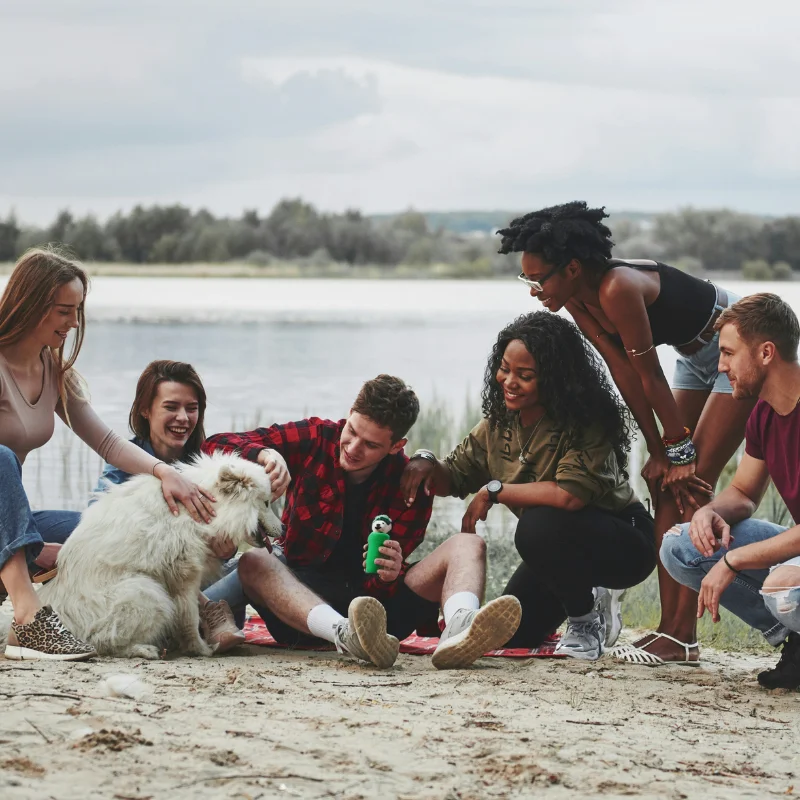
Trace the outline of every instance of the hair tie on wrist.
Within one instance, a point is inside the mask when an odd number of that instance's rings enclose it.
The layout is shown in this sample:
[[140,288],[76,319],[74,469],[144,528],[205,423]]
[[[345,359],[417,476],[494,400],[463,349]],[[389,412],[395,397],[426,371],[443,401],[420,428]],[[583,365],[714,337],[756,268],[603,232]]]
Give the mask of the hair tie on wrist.
[[723,560],[727,567],[737,575],[741,574],[741,571],[730,564],[727,559],[727,553],[723,554]]
[[159,460],[153,466],[152,471],[151,469],[151,473],[155,478],[155,471],[156,467],[162,464],[165,464],[166,462]]

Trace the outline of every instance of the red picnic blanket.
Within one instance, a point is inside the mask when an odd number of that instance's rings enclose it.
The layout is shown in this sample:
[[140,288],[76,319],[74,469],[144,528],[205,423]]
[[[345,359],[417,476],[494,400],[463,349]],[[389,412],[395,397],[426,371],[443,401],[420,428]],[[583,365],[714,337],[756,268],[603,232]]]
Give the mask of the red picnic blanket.
[[[484,655],[493,657],[527,658],[538,657],[563,657],[555,655],[554,650],[560,637],[556,634],[552,636],[543,644],[537,648],[513,648],[494,650]],[[286,646],[276,642],[267,629],[262,619],[257,615],[251,615],[247,620],[244,629],[247,643],[261,646],[286,648]],[[400,651],[407,654],[416,655],[431,655],[438,644],[438,638],[417,636],[416,632],[401,642]],[[332,646],[301,646],[293,649],[324,651],[332,648]]]

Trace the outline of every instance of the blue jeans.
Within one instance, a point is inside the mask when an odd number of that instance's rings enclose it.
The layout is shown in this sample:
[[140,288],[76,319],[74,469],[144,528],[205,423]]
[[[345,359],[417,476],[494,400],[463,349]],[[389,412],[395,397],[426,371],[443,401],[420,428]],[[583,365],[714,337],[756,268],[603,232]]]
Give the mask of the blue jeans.
[[[768,611],[760,592],[769,570],[743,570],[722,594],[721,605],[752,627],[759,630],[771,645],[778,647],[785,639],[789,631]],[[698,591],[704,577],[727,550],[721,549],[709,557],[703,555],[694,547],[688,533],[690,524],[679,525],[680,534],[668,532],[663,537],[660,555],[662,563],[671,576],[681,584]],[[731,550],[753,543],[767,540],[783,532],[785,528],[766,521],[751,518],[731,526]]]
[[44,542],[52,542],[63,543],[77,525],[80,518],[80,512],[60,511],[48,511],[32,512],[22,482],[22,468],[16,454],[7,447],[0,445],[0,570],[16,552],[24,548],[28,565],[32,564],[41,551]]
[[[234,617],[239,627],[243,627],[245,618],[246,608],[249,601],[243,590],[238,573],[238,557],[226,562],[223,568],[224,576],[211,585],[201,590],[210,601],[217,602],[224,599],[233,611]],[[282,549],[277,545],[273,545],[273,555],[286,564],[286,561]]]
[[211,585],[203,586],[201,590],[208,600],[214,602],[225,600],[232,610],[235,622],[239,628],[243,628],[246,616],[246,608],[248,600],[243,591],[238,574],[238,555],[223,564],[222,570],[223,576]]

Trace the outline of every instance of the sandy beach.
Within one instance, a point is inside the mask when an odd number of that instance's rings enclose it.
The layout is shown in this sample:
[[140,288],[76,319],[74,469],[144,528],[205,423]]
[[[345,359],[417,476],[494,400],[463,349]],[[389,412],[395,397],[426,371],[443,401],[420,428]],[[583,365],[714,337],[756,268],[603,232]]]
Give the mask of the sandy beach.
[[[775,663],[775,656],[732,655],[705,649],[703,667],[659,669],[621,665],[607,658],[593,664],[559,659],[482,659],[470,670],[437,673],[427,657],[402,655],[393,669],[382,672],[325,652],[290,652],[247,645],[223,657],[146,662],[103,659],[74,664],[0,661],[0,796],[6,800],[112,798],[123,800],[154,798],[402,798],[420,800],[532,797],[742,798],[800,794],[797,742],[800,729],[800,696],[795,693],[769,693],[757,687],[756,672]],[[141,683],[137,699],[106,695],[104,677],[121,674],[135,676]]]

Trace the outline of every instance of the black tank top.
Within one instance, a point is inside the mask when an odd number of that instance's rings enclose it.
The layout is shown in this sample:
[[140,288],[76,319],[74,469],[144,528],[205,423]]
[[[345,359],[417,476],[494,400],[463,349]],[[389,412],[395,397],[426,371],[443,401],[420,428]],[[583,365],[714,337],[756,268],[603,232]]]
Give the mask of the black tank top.
[[646,308],[654,345],[666,344],[676,346],[687,344],[697,337],[705,328],[713,313],[717,295],[714,284],[694,277],[678,269],[662,263],[648,260],[608,259],[608,268],[625,267],[658,273],[660,278],[660,291],[655,301]]

